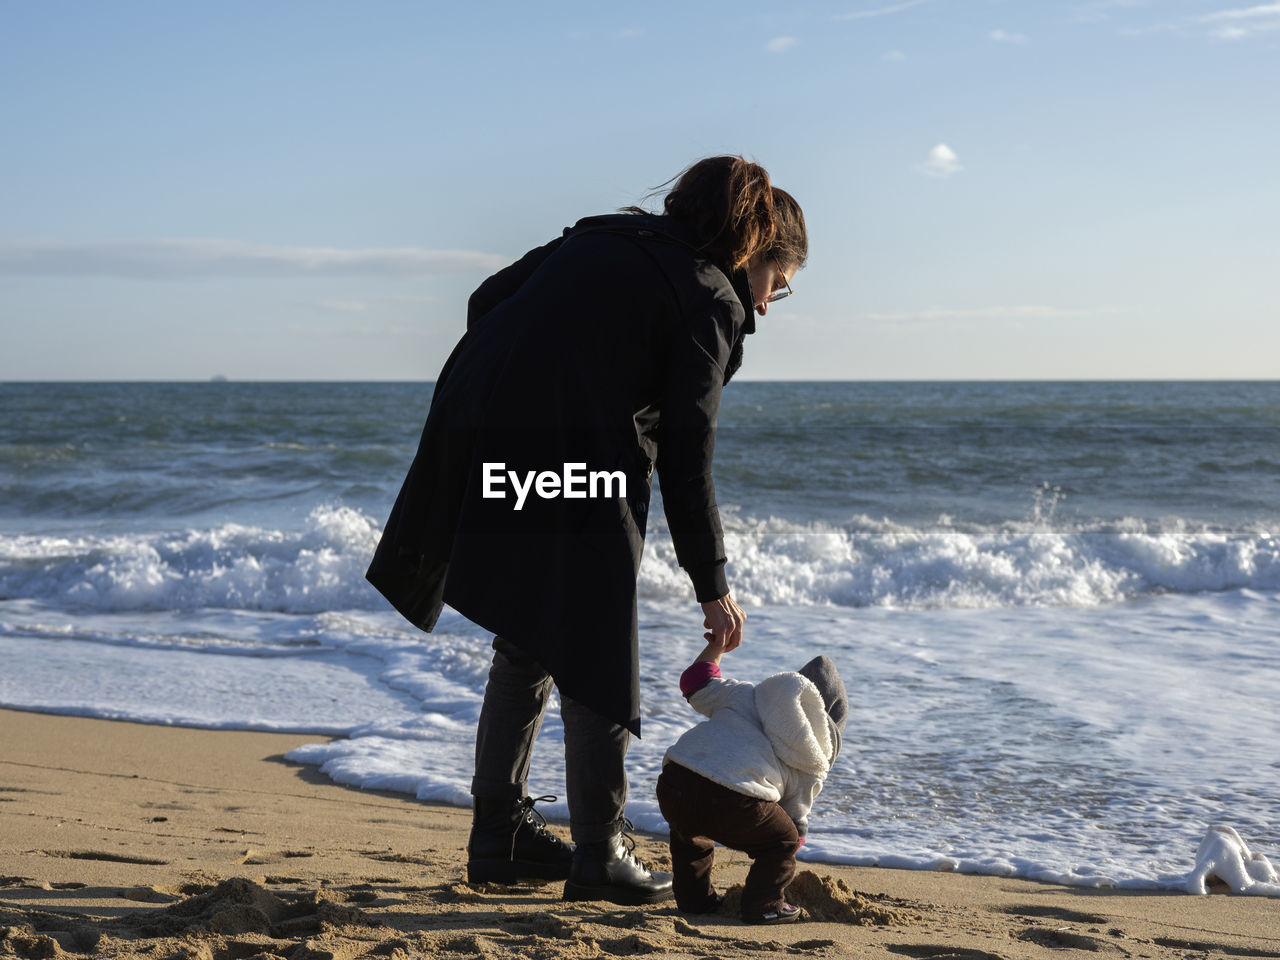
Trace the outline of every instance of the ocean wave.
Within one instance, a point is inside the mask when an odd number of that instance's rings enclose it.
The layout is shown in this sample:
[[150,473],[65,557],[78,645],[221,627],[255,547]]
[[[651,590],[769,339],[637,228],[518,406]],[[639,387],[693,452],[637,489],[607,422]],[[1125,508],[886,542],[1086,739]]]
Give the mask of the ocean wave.
[[[763,603],[920,608],[977,608],[1032,605],[1095,606],[1153,593],[1191,593],[1246,588],[1269,590],[1280,588],[1280,540],[1263,530],[1225,532],[1188,526],[1176,520],[1158,524],[1136,520],[1053,529],[1039,522],[1007,523],[992,527],[956,525],[946,518],[924,530],[860,516],[841,526],[819,523],[798,525],[772,518],[734,520],[726,524],[726,551],[732,559],[730,581],[740,601]],[[651,586],[641,572],[644,585],[668,590],[667,571],[658,571]]]
[[[741,602],[786,605],[882,606],[912,609],[1041,606],[1091,607],[1149,594],[1280,588],[1280,541],[1267,530],[1216,531],[1173,521],[1160,524],[1137,520],[1052,529],[1037,521],[989,526],[957,524],[945,517],[925,529],[860,516],[842,525],[746,517],[731,509],[724,514],[730,585]],[[0,600],[36,600],[59,608],[110,611],[219,608],[292,613],[383,609],[386,605],[362,576],[381,533],[375,520],[350,506],[330,505],[314,508],[299,531],[234,524],[172,532],[78,536],[0,536]],[[649,536],[639,582],[642,599],[692,599],[688,578],[678,566],[669,533],[660,524]]]
[[223,608],[305,613],[372,607],[374,598],[362,576],[380,535],[375,521],[345,505],[313,508],[301,532],[232,524],[177,532],[73,537],[20,535],[0,537],[0,599],[34,599],[66,607],[101,611]]

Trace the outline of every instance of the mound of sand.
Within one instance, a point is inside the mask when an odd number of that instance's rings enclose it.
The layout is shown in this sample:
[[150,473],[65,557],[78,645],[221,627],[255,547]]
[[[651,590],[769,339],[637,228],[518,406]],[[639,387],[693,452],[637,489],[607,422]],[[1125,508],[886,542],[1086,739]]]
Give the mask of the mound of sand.
[[894,898],[855,891],[842,879],[819,875],[807,870],[799,873],[788,890],[788,901],[803,908],[810,917],[817,920],[851,924],[861,926],[908,926],[919,922],[924,918],[918,913],[905,908],[906,902]]
[[[788,889],[787,901],[802,908],[809,919],[861,926],[909,926],[923,921],[921,914],[908,908],[908,902],[881,895],[868,894],[853,890],[844,880],[827,876],[821,876],[809,870],[799,872]],[[742,885],[735,885],[726,891],[722,911],[733,916],[740,912]]]

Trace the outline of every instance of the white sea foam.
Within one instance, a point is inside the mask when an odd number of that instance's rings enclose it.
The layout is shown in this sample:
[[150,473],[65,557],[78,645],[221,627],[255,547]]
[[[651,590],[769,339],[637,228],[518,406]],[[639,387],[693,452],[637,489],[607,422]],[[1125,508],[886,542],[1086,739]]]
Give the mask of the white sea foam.
[[[1030,605],[1093,606],[1153,593],[1280,589],[1280,542],[1267,531],[1223,532],[1171,523],[1158,526],[1138,521],[1053,530],[1031,523],[988,527],[936,525],[923,530],[857,516],[844,525],[745,517],[726,510],[726,542],[730,579],[738,598],[747,603],[963,609]],[[362,577],[380,532],[374,519],[353,508],[333,505],[314,508],[299,531],[231,524],[172,532],[68,536],[0,536],[0,598],[37,600],[60,609],[102,611],[162,611],[216,608],[302,613],[341,609],[379,610],[384,604]],[[650,599],[691,599],[688,578],[678,566],[669,536],[660,525],[649,537],[640,578],[640,596]]]
[[1212,880],[1219,880],[1231,888],[1233,892],[1266,897],[1280,897],[1280,879],[1268,858],[1260,852],[1251,850],[1236,830],[1228,825],[1215,825],[1210,827],[1197,852],[1197,862],[1187,879],[1186,888],[1189,893],[1203,895],[1207,893],[1207,883]]
[[221,608],[307,613],[374,605],[362,575],[380,535],[376,522],[353,508],[328,506],[314,508],[300,532],[232,524],[174,532],[71,537],[22,535],[0,537],[0,597],[37,599],[60,607],[101,611]]

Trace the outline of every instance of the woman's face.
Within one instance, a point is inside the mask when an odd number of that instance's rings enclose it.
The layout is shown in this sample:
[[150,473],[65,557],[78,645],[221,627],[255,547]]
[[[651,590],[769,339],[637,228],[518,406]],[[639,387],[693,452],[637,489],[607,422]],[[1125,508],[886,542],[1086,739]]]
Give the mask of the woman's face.
[[782,267],[771,257],[758,255],[748,262],[748,276],[754,301],[755,310],[761,316],[766,315],[769,305],[769,300],[775,293],[787,290],[789,282],[796,272],[796,267]]

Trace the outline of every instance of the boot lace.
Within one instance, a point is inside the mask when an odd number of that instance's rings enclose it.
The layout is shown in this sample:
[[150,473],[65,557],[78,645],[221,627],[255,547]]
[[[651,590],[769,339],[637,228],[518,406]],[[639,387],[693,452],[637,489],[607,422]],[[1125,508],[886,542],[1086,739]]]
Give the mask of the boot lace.
[[633,824],[627,817],[623,817],[621,821],[623,826],[619,836],[623,844],[626,848],[626,852],[625,856],[631,860],[642,870],[648,870],[645,864],[635,855],[636,841],[630,832],[636,830]]
[[534,806],[538,802],[556,802],[558,798],[552,794],[535,798],[525,796],[518,801],[517,821],[511,835],[510,859],[515,860],[515,848],[517,835],[524,826],[528,825],[533,829],[534,833],[551,841],[557,845],[561,843],[560,839],[547,830],[547,820]]

